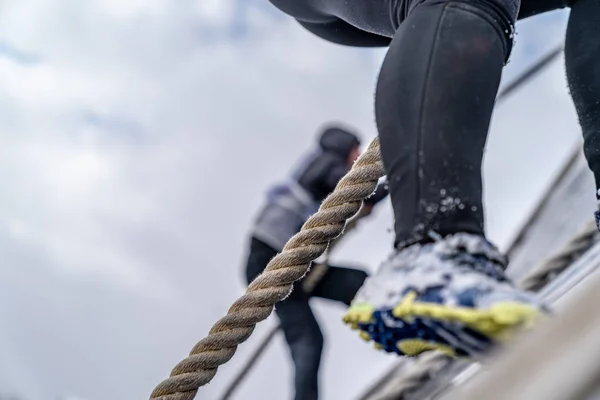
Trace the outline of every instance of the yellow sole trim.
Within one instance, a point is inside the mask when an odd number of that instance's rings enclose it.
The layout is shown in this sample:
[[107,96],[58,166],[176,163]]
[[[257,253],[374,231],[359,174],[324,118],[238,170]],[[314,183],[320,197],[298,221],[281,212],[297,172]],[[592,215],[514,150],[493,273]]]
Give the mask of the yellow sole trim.
[[[508,302],[498,303],[486,310],[481,310],[464,307],[457,307],[431,303],[415,301],[417,296],[415,292],[410,292],[404,298],[393,310],[393,316],[409,321],[415,317],[425,317],[445,321],[459,322],[493,339],[504,342],[510,339],[518,328],[529,329],[545,316],[540,310],[531,306],[515,302]],[[351,306],[342,320],[354,330],[359,330],[359,324],[374,323],[373,316],[375,309],[372,305],[365,303],[359,303]],[[361,333],[361,337],[367,341],[366,335]]]
[[371,305],[362,303],[364,304],[360,304],[352,305],[343,318],[343,322],[349,325],[354,330],[359,329],[359,324],[368,323],[373,323],[375,322],[372,317],[374,312],[375,312],[375,308]]
[[445,305],[415,301],[417,296],[415,292],[410,292],[404,298],[400,304],[392,310],[395,317],[409,320],[414,317],[424,317],[447,321],[460,322],[475,330],[499,341],[505,341],[509,339],[516,328],[530,328],[544,316],[538,308],[515,302],[505,302],[496,304],[486,310],[481,310],[462,307],[454,307]]
[[397,344],[398,349],[408,356],[416,356],[422,353],[427,351],[438,350],[442,352],[451,357],[457,357],[454,349],[449,346],[431,342],[428,342],[421,339],[400,340]]
[[368,332],[362,331],[359,334],[360,338],[367,342],[369,342],[371,340],[371,336]]

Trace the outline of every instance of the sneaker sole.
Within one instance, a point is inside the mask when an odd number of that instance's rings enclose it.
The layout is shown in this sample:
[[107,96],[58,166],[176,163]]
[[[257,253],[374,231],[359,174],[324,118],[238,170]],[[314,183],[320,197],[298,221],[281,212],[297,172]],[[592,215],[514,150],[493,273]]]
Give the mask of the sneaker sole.
[[407,356],[416,356],[428,350],[439,350],[451,356],[466,357],[485,351],[496,344],[508,341],[519,331],[530,329],[543,315],[539,309],[531,305],[515,302],[506,302],[498,303],[488,309],[483,310],[416,301],[416,292],[410,292],[403,297],[399,304],[391,308],[377,308],[366,303],[352,305],[342,320],[353,329],[360,331],[360,337],[367,341],[374,341],[376,349]]

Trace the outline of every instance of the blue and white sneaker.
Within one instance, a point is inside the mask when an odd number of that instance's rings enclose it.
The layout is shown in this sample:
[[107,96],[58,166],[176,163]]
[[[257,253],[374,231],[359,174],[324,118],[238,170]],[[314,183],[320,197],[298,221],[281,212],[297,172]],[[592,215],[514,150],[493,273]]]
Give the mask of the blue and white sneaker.
[[416,244],[395,252],[379,269],[376,274],[368,278],[355,297],[343,321],[359,331],[362,338],[368,341],[373,340],[377,348],[402,355],[415,356],[427,350],[440,350],[452,356],[474,356],[489,349],[492,345],[508,340],[518,329],[531,327],[546,311],[534,294],[517,289],[504,275],[506,259],[497,249],[484,238],[478,235],[459,233],[428,244]]

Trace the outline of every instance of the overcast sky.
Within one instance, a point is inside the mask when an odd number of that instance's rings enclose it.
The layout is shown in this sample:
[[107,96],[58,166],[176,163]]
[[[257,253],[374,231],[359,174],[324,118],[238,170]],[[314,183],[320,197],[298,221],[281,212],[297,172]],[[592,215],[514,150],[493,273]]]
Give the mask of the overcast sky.
[[[383,52],[342,48],[314,38],[263,0],[2,0],[0,14],[0,392],[19,393],[27,400],[128,400],[145,398],[244,290],[241,271],[249,226],[267,185],[284,176],[295,160],[309,148],[320,124],[337,119],[360,129],[365,143],[374,137],[373,90]],[[485,177],[489,237],[504,247],[578,139],[579,131],[566,88],[561,60],[496,111],[486,156]],[[395,359],[374,351],[340,323],[342,307],[315,300],[316,312],[325,332],[327,345],[322,371],[323,399],[352,399]],[[388,203],[338,250],[334,258],[374,270],[390,251],[392,219]],[[520,25],[512,60],[506,71],[507,80],[563,39],[566,13],[557,12]],[[247,381],[237,398],[275,400],[290,398],[291,369],[280,337]],[[213,400],[273,321],[269,320],[258,327],[254,335],[198,398]]]

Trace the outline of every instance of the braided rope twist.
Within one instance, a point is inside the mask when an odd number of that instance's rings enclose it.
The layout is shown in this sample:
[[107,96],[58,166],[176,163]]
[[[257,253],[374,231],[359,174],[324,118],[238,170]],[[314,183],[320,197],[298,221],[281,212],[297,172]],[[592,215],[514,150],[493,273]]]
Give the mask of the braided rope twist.
[[521,281],[519,286],[524,289],[534,291],[539,291],[548,283],[567,268],[593,245],[598,235],[598,230],[593,220],[585,224],[583,228],[558,251],[530,271]]
[[368,398],[368,400],[405,400],[417,390],[425,383],[434,378],[435,374],[449,365],[453,361],[452,358],[441,352],[437,351],[429,351],[419,355],[415,362],[411,364],[406,373],[402,375],[402,379],[394,380],[384,392],[376,394]]
[[319,209],[303,226],[300,232],[291,238],[281,252],[271,260],[263,272],[248,287],[245,294],[233,303],[226,316],[215,323],[207,336],[196,344],[188,357],[175,366],[169,377],[155,387],[151,395],[150,400],[193,400],[199,388],[210,382],[216,374],[218,367],[228,362],[236,352],[237,346],[246,341],[252,334],[256,324],[264,320],[271,314],[276,303],[286,298],[291,292],[294,282],[302,278],[310,268],[310,263],[322,255],[328,247],[329,243],[343,232],[346,221],[358,212],[364,199],[373,193],[378,181],[384,174],[380,153],[379,139],[375,138],[366,151],[358,158],[349,172],[341,179],[332,193],[324,200]]

